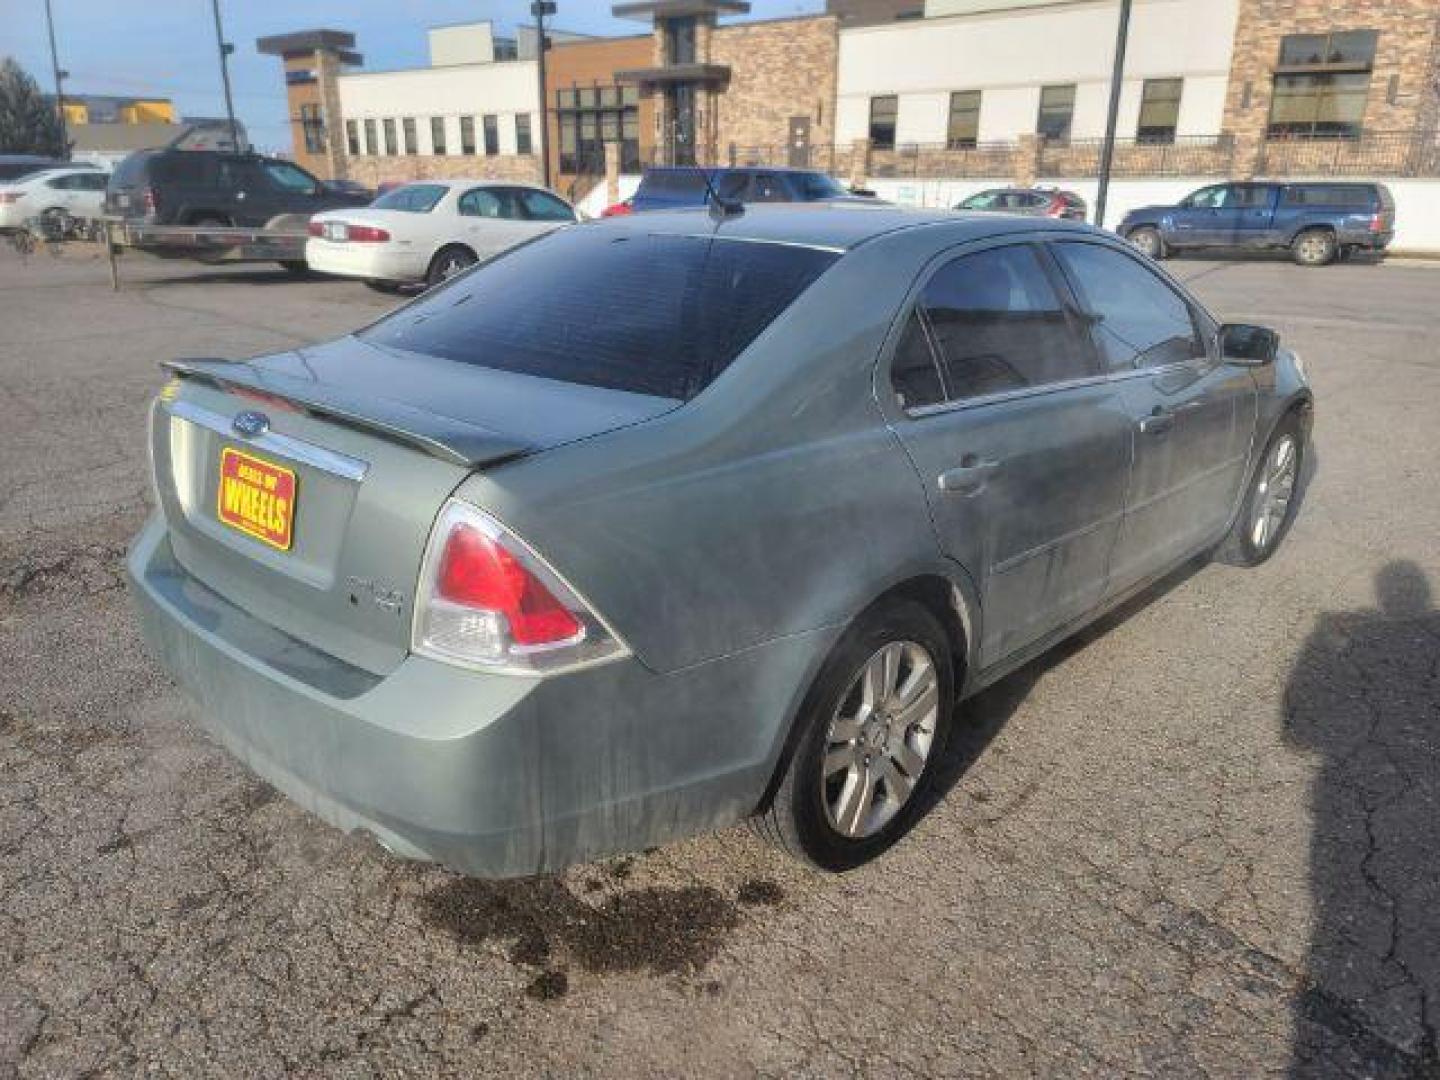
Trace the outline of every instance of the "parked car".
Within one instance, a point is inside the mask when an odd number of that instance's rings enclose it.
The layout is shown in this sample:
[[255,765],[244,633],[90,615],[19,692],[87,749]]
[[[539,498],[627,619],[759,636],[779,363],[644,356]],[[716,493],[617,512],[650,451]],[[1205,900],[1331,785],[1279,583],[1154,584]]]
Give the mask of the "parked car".
[[329,822],[371,833],[395,851],[479,875],[523,875],[757,816],[764,833],[820,867],[844,870],[884,851],[920,814],[960,698],[979,691],[1202,552],[1250,566],[1270,558],[1296,515],[1312,398],[1298,360],[1266,328],[1221,325],[1177,282],[1118,238],[1087,226],[1014,217],[877,209],[757,207],[718,220],[704,212],[624,216],[562,230],[489,261],[349,337],[252,360],[180,360],[152,408],[150,446],[159,506],[129,550],[128,571],[149,648],[201,704],[202,721],[251,768]]
[[711,191],[723,199],[741,203],[828,202],[875,202],[873,197],[858,195],[823,171],[774,167],[715,167],[673,166],[646,168],[637,191],[629,201],[633,211],[703,207],[709,204]]
[[170,225],[262,228],[283,215],[309,215],[329,208],[365,205],[367,196],[334,190],[292,162],[253,154],[202,150],[166,149],[137,151],[124,159],[110,178],[105,204],[107,212],[146,225]]
[[0,154],[0,182],[9,182],[43,170],[62,168],[92,169],[98,167],[90,163],[70,162],[40,155]]
[[435,285],[476,263],[560,226],[578,221],[575,208],[544,187],[514,183],[458,179],[411,183],[389,191],[364,208],[318,214],[310,220],[306,257],[311,269],[325,273],[359,278],[381,289],[422,282]]
[[1291,183],[1225,183],[1201,188],[1173,206],[1149,206],[1126,213],[1117,231],[1147,255],[1158,260],[1180,251],[1216,248],[1288,250],[1296,262],[1305,266],[1323,266],[1358,251],[1383,252],[1393,240],[1395,228],[1395,201],[1384,184],[1353,182],[1299,182]]
[[1001,212],[1079,221],[1087,220],[1087,206],[1084,200],[1076,193],[1054,189],[1030,188],[997,188],[979,192],[963,200],[955,206],[955,210],[970,211]]
[[322,180],[321,182],[329,189],[349,195],[371,200],[379,193],[361,182],[347,179]]
[[32,173],[8,182],[0,182],[0,230],[20,229],[29,219],[47,216],[93,219],[102,216],[108,174],[91,167],[71,167],[67,166]]

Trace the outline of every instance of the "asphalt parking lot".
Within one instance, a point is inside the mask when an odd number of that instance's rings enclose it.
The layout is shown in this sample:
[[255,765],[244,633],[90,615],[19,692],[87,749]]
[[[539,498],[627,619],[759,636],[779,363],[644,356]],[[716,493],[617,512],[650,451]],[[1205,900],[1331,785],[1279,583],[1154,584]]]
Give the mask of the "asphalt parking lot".
[[181,263],[127,262],[123,292],[111,293],[103,262],[81,251],[23,261],[0,252],[0,1075],[701,1075],[1266,1075],[1440,1076],[1440,351],[1440,269],[1398,262],[1307,270],[1273,261],[1171,263],[1220,316],[1275,324],[1305,358],[1318,394],[1315,471],[1298,523],[1276,559],[1258,570],[1194,567],[966,706],[964,734],[944,764],[945,797],[891,855],[846,877],[819,877],[789,862],[740,829],[542,879],[487,884],[406,862],[319,823],[246,773],[197,730],[186,702],[142,652],[120,577],[123,548],[147,512],[144,411],[165,356],[253,354],[326,338],[370,320],[394,302],[347,281],[293,280],[272,267],[211,271]]

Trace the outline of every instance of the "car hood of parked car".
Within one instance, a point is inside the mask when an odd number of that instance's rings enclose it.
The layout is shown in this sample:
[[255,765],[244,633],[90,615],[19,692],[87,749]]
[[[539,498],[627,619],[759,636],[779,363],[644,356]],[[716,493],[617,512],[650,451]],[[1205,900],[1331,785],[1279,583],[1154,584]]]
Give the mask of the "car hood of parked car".
[[543,450],[649,420],[681,406],[677,400],[539,378],[371,344],[352,336],[327,344],[241,361],[217,359],[181,359],[164,365],[175,374],[278,399],[335,420],[391,437],[442,459],[472,467]]

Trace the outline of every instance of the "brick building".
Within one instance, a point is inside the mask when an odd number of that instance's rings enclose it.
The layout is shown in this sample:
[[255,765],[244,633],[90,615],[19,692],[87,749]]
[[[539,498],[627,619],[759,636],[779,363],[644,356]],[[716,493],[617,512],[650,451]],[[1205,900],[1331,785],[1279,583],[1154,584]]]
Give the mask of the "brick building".
[[578,197],[605,172],[604,143],[618,142],[621,170],[633,173],[653,157],[655,141],[654,97],[642,95],[634,85],[620,85],[615,72],[649,63],[653,48],[650,34],[554,44],[547,56],[546,108],[552,187],[568,197]]

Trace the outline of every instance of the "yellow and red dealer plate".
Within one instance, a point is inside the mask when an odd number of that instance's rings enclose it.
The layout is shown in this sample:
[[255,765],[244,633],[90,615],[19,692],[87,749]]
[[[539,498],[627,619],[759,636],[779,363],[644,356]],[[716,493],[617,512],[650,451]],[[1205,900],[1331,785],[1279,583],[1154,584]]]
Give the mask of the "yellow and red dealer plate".
[[293,541],[293,527],[297,485],[295,472],[235,448],[224,448],[221,456],[217,506],[219,521],[279,550],[289,550]]

